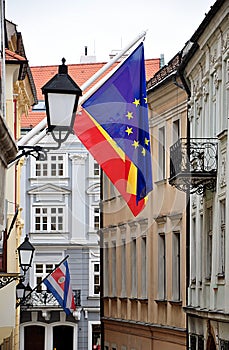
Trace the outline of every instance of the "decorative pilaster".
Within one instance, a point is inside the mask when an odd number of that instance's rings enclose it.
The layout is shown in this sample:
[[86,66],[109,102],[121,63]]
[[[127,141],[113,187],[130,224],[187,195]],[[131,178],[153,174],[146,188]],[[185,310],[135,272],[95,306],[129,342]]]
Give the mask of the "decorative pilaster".
[[86,240],[87,223],[86,222],[86,208],[87,204],[86,195],[86,183],[85,185],[86,178],[85,165],[88,155],[84,153],[79,153],[75,154],[70,154],[69,157],[72,162],[72,171],[71,175],[72,183],[72,201],[71,205],[72,209],[71,218],[71,240],[74,242],[85,242]]

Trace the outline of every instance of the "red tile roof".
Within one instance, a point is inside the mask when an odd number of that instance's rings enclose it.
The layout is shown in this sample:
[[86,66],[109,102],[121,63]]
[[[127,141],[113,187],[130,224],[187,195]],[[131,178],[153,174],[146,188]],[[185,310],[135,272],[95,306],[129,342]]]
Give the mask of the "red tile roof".
[[26,58],[23,57],[16,53],[9,50],[10,49],[5,49],[5,60],[8,61],[16,61],[14,62],[20,61],[27,62]]
[[[85,63],[81,64],[72,64],[68,65],[68,73],[77,84],[81,86],[93,76],[97,71],[105,65],[105,63]],[[44,96],[42,95],[41,88],[47,82],[58,72],[58,66],[57,65],[53,66],[39,66],[31,67],[33,77],[37,91],[37,96],[38,100],[44,100]],[[22,116],[21,125],[23,128],[32,127],[38,124],[45,116],[44,112],[35,112],[30,111],[28,116]],[[155,59],[145,59],[146,75],[146,79],[148,80],[159,70],[160,64],[160,59],[159,58]],[[119,63],[114,63],[105,73],[92,84],[90,85],[89,89],[112,69]],[[88,89],[83,92],[84,94]]]

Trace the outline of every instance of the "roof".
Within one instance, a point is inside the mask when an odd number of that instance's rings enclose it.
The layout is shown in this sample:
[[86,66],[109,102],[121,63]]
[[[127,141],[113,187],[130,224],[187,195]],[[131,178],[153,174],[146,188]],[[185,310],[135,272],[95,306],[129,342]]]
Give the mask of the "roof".
[[19,63],[21,62],[23,63],[27,62],[27,59],[16,53],[11,51],[12,50],[6,49],[5,50],[5,58],[6,62],[17,63],[21,64]]
[[[87,81],[100,69],[107,63],[105,61],[100,63],[88,63],[72,64],[68,65],[68,73],[71,77],[77,84],[77,85],[81,86]],[[58,65],[53,65],[51,66],[39,66],[31,67],[31,70],[36,88],[37,92],[37,97],[39,101],[44,100],[44,96],[42,94],[41,89],[54,75],[58,73]],[[36,112],[30,111],[28,117],[22,115],[21,127],[24,128],[33,127],[39,123],[45,116],[45,112]],[[153,76],[159,69],[160,65],[160,58],[154,59],[145,59],[146,77],[147,80]],[[110,68],[87,89],[82,93],[85,93],[90,88],[111,70],[116,67],[118,63],[114,63]]]

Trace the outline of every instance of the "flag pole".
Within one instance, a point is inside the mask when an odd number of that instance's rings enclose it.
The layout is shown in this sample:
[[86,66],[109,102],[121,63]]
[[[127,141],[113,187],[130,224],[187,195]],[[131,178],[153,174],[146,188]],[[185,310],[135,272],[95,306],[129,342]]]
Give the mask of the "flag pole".
[[44,280],[48,278],[62,263],[68,259],[69,255],[68,255],[63,259],[62,259],[60,263],[57,264],[53,270],[49,273],[48,273],[46,277],[41,280],[41,282],[40,282],[30,291],[26,297],[22,299],[19,303],[16,304],[16,308],[22,304],[22,300],[24,302],[25,300],[29,298],[32,293],[44,282]]
[[[81,90],[83,91],[86,89],[107,70],[116,62],[130,49],[144,37],[146,36],[146,31],[143,31],[122,50],[118,53],[108,62],[97,72],[83,84],[82,83]],[[45,118],[18,141],[17,145],[23,146],[24,145],[39,132],[46,126],[46,118]]]

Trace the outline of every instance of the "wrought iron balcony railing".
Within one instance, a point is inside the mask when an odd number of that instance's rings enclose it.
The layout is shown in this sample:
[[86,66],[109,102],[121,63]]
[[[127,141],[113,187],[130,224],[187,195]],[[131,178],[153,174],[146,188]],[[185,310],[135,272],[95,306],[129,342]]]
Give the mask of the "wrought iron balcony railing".
[[191,194],[195,192],[199,194],[203,193],[206,189],[213,190],[215,189],[217,170],[217,140],[204,138],[188,139],[183,138],[178,140],[175,144],[170,147],[170,174],[169,183],[178,189],[185,192],[189,190]]
[[[53,294],[47,291],[43,291],[37,292],[39,291],[33,291],[31,294],[20,303],[21,309],[25,310],[28,309],[38,308],[40,309],[45,308],[47,309],[48,307],[53,308],[59,308],[60,306],[58,302],[53,295]],[[81,290],[73,290],[74,298],[76,307],[77,306],[81,306]]]

